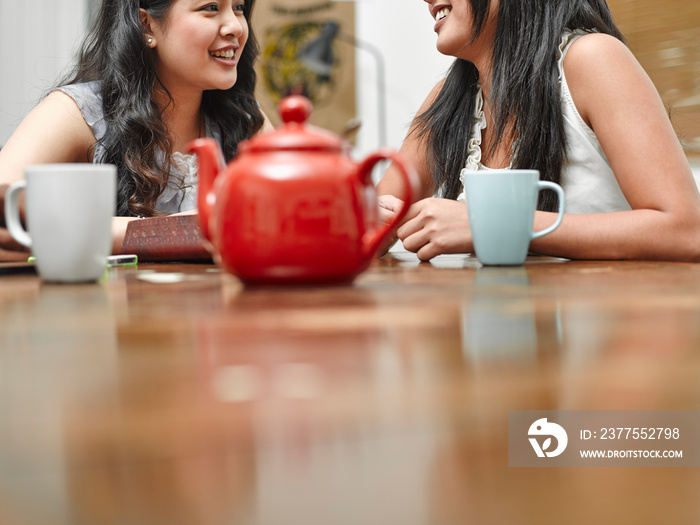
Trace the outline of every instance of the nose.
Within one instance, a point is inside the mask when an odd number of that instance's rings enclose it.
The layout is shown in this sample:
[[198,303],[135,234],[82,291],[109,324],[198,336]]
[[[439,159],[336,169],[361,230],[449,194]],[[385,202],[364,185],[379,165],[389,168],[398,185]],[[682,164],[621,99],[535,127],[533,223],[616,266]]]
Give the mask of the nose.
[[223,21],[220,30],[220,34],[225,37],[231,37],[237,38],[242,36],[243,32],[242,17],[236,15],[236,14],[232,12],[227,15]]

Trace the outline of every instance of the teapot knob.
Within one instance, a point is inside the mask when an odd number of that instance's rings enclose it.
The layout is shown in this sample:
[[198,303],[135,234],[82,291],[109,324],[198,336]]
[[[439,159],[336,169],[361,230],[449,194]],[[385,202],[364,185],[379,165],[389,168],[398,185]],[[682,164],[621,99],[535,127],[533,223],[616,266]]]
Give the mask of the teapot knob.
[[279,113],[283,122],[286,124],[291,122],[300,123],[306,122],[310,116],[313,110],[313,106],[310,100],[300,95],[293,95],[284,98],[279,104]]

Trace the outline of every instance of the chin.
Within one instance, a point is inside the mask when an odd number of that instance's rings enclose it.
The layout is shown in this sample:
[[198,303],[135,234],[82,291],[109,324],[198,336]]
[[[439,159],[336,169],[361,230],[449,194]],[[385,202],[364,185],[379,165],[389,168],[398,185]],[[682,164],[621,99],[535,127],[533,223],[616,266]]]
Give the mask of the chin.
[[227,82],[227,87],[224,89],[230,89],[236,85],[238,79],[238,75],[237,74]]
[[456,47],[451,42],[445,41],[440,41],[439,38],[436,44],[436,49],[442,54],[448,56],[456,56]]
[[225,91],[230,89],[235,86],[235,85],[237,81],[237,77],[236,77],[232,79],[228,79],[224,81],[216,82],[214,85],[213,89]]
[[438,45],[439,46],[436,46],[437,51],[443,55],[447,56],[451,56],[451,54],[442,47]]

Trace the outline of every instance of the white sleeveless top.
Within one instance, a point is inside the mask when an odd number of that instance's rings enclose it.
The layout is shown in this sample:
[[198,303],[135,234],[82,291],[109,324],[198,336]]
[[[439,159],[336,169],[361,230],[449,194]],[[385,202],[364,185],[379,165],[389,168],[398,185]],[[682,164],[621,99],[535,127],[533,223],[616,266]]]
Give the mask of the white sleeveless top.
[[[558,51],[559,57],[558,63],[559,73],[561,106],[567,143],[567,150],[560,181],[566,197],[566,213],[577,214],[622,211],[631,209],[622,192],[605,154],[594,132],[586,124],[576,109],[565,78],[563,63],[566,53],[573,42],[581,36],[588,33],[582,30],[565,31]],[[487,126],[483,110],[483,97],[479,89],[475,106],[474,122],[468,146],[469,156],[465,168],[469,170],[489,170],[481,162],[481,131]],[[466,201],[464,190],[457,200]]]

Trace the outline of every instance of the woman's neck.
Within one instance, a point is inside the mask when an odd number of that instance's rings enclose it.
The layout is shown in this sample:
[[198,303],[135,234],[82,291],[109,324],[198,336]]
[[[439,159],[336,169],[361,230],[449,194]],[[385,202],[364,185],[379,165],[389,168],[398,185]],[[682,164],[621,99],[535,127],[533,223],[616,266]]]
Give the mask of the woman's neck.
[[191,141],[203,135],[204,131],[204,124],[201,109],[202,95],[185,97],[172,94],[172,102],[168,98],[165,100],[159,100],[165,98],[164,93],[159,97],[157,93],[154,96],[158,104],[164,108],[163,115],[163,119],[168,131],[173,148],[173,152],[181,152],[185,153],[185,147]]

